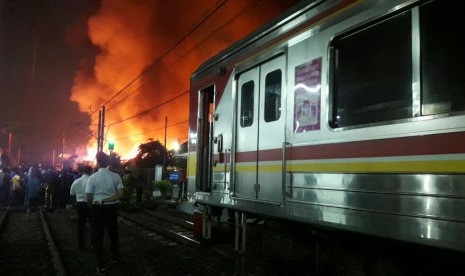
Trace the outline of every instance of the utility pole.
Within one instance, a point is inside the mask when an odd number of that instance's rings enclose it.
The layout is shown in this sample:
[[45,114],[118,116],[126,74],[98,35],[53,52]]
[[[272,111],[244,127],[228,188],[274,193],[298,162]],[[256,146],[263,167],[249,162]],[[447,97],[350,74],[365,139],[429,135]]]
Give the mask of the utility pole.
[[12,138],[12,134],[13,133],[9,132],[9,136],[8,149],[8,155],[9,153],[11,157]]
[[105,119],[105,106],[102,106],[102,108],[99,112],[98,134],[97,140],[97,152],[103,151],[104,141],[104,137]]
[[22,165],[21,164],[20,159],[21,153],[21,149],[19,146],[17,156],[18,166]]
[[104,138],[105,122],[105,106],[102,106],[102,116],[101,133],[101,150],[103,153],[104,142]]
[[102,112],[103,111],[99,110],[99,119],[98,123],[97,140],[97,152],[100,152],[101,150],[101,132],[102,116]]
[[167,135],[167,120],[168,122],[167,116],[165,116],[165,120],[164,135],[164,146],[166,150]]
[[164,174],[166,169],[166,161],[167,155],[166,143],[167,137],[167,124],[168,120],[166,115],[165,117],[165,121],[164,136],[164,147],[165,149],[163,161],[162,176],[162,178]]
[[62,137],[62,145],[61,160],[61,168],[63,171],[64,165],[64,153],[65,141],[65,137],[63,132]]
[[54,170],[55,168],[55,160],[56,150],[54,149],[52,153],[52,166]]

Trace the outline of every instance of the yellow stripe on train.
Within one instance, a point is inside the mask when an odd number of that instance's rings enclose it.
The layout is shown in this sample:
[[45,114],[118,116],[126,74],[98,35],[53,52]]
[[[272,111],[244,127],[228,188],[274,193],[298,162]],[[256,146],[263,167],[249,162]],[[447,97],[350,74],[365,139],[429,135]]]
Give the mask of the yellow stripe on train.
[[[465,173],[465,160],[447,160],[445,161],[413,161],[391,162],[365,162],[343,163],[311,163],[289,164],[285,167],[287,172],[333,172],[356,173]],[[258,168],[260,172],[282,172],[282,164],[272,165],[262,165]],[[255,171],[255,166],[251,165],[240,165],[238,164],[235,169],[240,172],[251,172]]]
[[[435,160],[431,161],[408,161],[386,162],[355,162],[307,163],[288,163],[286,166],[286,172],[339,172],[362,173],[465,173],[465,160]],[[282,163],[275,163],[273,164],[262,164],[259,168],[260,172],[282,172]],[[189,154],[188,165],[188,176],[195,176],[196,170],[196,158],[195,154]],[[236,166],[236,171],[241,172],[253,172],[257,169],[253,164],[249,163],[245,164],[238,163]],[[217,172],[221,172],[225,171],[224,164],[219,164],[215,167],[213,167],[213,171]],[[229,171],[230,167],[228,163],[226,170]]]

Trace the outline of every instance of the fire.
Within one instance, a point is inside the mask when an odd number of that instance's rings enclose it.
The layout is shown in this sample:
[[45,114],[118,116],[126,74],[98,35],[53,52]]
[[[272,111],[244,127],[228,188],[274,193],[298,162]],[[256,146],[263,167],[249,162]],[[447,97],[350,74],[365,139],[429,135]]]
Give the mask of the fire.
[[[190,75],[202,62],[278,15],[296,1],[258,1],[240,0],[227,2],[216,10],[208,19],[193,30],[194,26],[219,4],[218,0],[200,0],[187,2],[183,0],[165,1],[102,0],[100,10],[88,20],[88,35],[91,41],[99,50],[91,65],[85,62],[75,76],[71,99],[78,104],[81,111],[91,115],[89,130],[95,134],[98,120],[98,110],[104,103],[106,108],[105,125],[105,137],[112,137],[115,142],[114,151],[121,155],[122,159],[134,157],[140,144],[145,143],[150,139],[159,140],[163,145],[165,132],[167,137],[166,146],[171,145],[181,137],[187,137],[188,103],[188,92],[171,102],[171,99],[189,90]],[[96,148],[95,137],[90,137],[85,148],[79,152],[80,159],[94,159]],[[168,127],[164,128],[166,118]],[[179,39],[185,35],[184,41]]]

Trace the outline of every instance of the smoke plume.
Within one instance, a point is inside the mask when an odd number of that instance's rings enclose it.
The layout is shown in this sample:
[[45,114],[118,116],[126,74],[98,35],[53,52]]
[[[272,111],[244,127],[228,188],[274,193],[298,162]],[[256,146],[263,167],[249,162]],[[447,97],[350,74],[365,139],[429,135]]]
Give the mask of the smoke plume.
[[[190,76],[202,62],[278,15],[297,1],[261,0],[263,1],[237,0],[224,1],[218,0],[182,0],[160,1],[134,0],[102,0],[99,10],[87,20],[88,35],[93,45],[98,48],[98,53],[91,57],[83,57],[81,69],[76,73],[71,100],[77,102],[81,111],[92,115],[88,129],[95,134],[98,121],[98,110],[104,103],[106,108],[105,134],[106,140],[115,140],[115,151],[125,158],[133,157],[139,145],[151,139],[158,140],[163,144],[165,132],[165,121],[167,117],[167,148],[170,149],[172,142],[178,140],[182,143],[187,140],[188,118],[189,82]],[[88,154],[92,159],[96,148],[96,138],[90,135],[85,147]],[[199,24],[210,12],[211,14],[206,20]]]

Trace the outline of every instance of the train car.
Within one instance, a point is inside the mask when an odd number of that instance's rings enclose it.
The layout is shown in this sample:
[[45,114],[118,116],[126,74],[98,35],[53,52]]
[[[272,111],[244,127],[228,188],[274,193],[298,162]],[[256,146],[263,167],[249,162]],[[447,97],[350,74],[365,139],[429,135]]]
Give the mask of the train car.
[[364,0],[322,0],[300,3],[281,16],[202,64],[191,76],[188,176],[191,192],[204,214],[204,237],[209,237],[209,218],[221,209],[236,212],[237,222],[242,228],[248,216],[257,216],[302,222],[317,227],[344,230],[453,250],[465,251],[465,55],[462,48],[465,43],[465,4],[459,0]]

